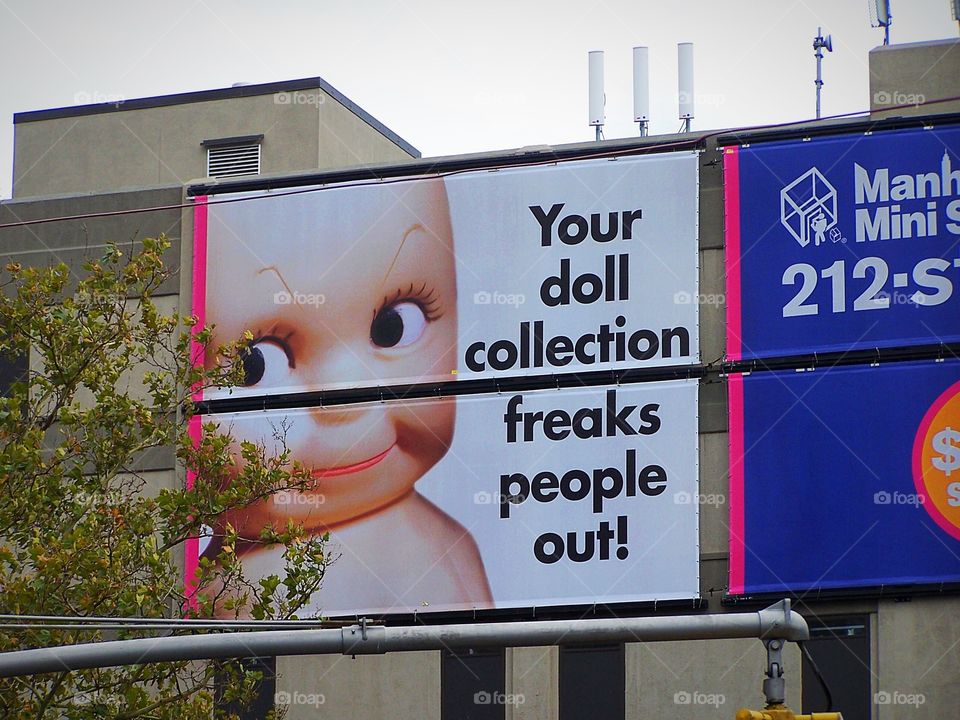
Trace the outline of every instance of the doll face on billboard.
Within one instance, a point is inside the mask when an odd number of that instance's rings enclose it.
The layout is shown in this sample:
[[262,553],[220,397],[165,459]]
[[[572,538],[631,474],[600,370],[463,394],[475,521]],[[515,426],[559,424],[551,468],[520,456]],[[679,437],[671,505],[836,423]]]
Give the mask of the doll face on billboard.
[[[207,323],[215,326],[212,346],[241,339],[246,330],[253,334],[244,362],[243,393],[264,395],[348,386],[373,387],[449,375],[456,367],[456,279],[449,214],[442,180],[428,180],[347,191],[333,190],[287,198],[254,200],[256,223],[235,222],[218,228],[212,224],[208,248]],[[317,481],[316,496],[276,497],[248,511],[242,525],[263,526],[265,519],[285,523],[287,517],[324,526],[369,513],[408,493],[417,479],[443,456],[452,438],[455,406],[452,400],[404,403],[378,403],[291,412],[285,439],[294,459],[310,469]],[[279,413],[251,413],[233,419],[230,430],[236,439],[271,443]]]

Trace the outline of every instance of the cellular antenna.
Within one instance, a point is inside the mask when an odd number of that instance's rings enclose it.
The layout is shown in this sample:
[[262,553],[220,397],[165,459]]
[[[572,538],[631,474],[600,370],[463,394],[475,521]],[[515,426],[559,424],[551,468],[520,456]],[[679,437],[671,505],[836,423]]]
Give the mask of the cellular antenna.
[[950,0],[952,15],[953,19],[960,24],[960,0]]
[[694,117],[694,78],[693,55],[693,43],[678,43],[678,87],[679,117],[683,122],[682,132],[691,132],[691,122]]
[[640,46],[633,48],[633,80],[634,90],[633,94],[634,108],[634,122],[638,123],[640,137],[648,136],[649,118],[649,52],[648,47]]
[[604,124],[604,107],[605,103],[604,82],[604,51],[590,51],[588,55],[589,73],[589,125],[596,128],[596,141],[602,140],[602,128]]
[[821,90],[824,83],[822,79],[821,67],[823,56],[822,50],[825,49],[829,52],[832,52],[832,36],[828,34],[825,38],[822,34],[822,29],[818,26],[818,32],[813,42],[813,47],[815,51],[816,63],[816,78],[815,82],[816,90],[816,117],[818,120],[821,116]]
[[890,28],[892,17],[890,10],[890,0],[868,0],[868,5],[870,13],[872,27],[884,27],[884,45],[889,45],[890,41]]

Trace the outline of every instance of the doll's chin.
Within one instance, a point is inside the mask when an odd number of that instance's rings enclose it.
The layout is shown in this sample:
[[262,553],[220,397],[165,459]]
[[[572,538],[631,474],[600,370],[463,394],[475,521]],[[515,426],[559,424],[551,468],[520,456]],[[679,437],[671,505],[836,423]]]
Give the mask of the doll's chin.
[[375,515],[392,506],[415,491],[412,485],[404,488],[393,494],[378,498],[364,498],[364,502],[342,500],[338,502],[327,499],[323,506],[311,508],[304,507],[302,513],[298,508],[276,507],[270,519],[276,527],[282,526],[289,520],[303,525],[306,530],[312,532],[321,532]]

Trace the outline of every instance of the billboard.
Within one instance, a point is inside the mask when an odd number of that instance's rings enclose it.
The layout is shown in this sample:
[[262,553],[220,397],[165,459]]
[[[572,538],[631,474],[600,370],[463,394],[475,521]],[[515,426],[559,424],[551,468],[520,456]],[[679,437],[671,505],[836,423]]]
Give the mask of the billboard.
[[[229,429],[235,439],[275,444],[278,431],[296,459],[312,470],[317,486],[304,492],[281,492],[260,503],[222,518],[246,537],[256,537],[266,524],[285,525],[289,518],[316,533],[331,532],[330,551],[338,555],[311,605],[299,614],[320,612],[328,616],[514,608],[695,598],[698,594],[697,380],[678,380],[617,386],[402,400],[288,410],[254,411],[203,417]],[[251,546],[237,549],[248,581],[282,571],[282,547]],[[216,532],[201,545],[200,552],[216,556]]]
[[727,357],[733,361],[823,352],[960,342],[960,127],[937,127],[766,143],[724,149],[725,232],[727,275]]
[[243,388],[207,390],[204,399],[489,378],[698,364],[698,155],[689,151],[644,156],[577,161],[545,166],[464,172],[452,175],[198,199],[194,238],[194,314],[215,327],[214,343],[235,341],[252,332],[250,368]]
[[798,592],[960,581],[960,361],[930,361],[734,375],[730,379],[730,594]]

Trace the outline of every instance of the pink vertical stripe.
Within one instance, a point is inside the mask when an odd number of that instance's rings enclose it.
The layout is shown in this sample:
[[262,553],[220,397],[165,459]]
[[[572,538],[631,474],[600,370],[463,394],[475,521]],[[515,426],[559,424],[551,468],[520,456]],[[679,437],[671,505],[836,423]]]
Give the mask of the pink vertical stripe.
[[[192,313],[198,320],[191,330],[194,338],[205,326],[207,243],[207,196],[199,196],[195,198],[193,244]],[[196,576],[199,559],[199,538],[191,538],[185,542],[185,562],[184,583],[188,609],[195,610],[197,606],[196,591]],[[194,416],[189,420],[188,433],[195,446],[200,444],[202,428],[201,417]],[[202,365],[204,361],[203,347],[194,340],[191,345],[191,358],[195,365]],[[196,474],[188,468],[185,487],[189,490],[193,488]],[[194,402],[202,400],[202,389],[198,386],[193,390],[192,397]]]
[[725,256],[726,268],[726,314],[727,318],[726,351],[727,358],[732,361],[739,361],[742,357],[741,331],[742,327],[740,260],[741,258],[739,151],[738,147],[724,148],[723,164],[724,178]]
[[[196,576],[199,559],[199,539],[195,537],[188,539],[185,544],[185,558],[184,575],[185,593],[188,609],[195,610],[197,606],[196,591]],[[201,437],[201,416],[192,416],[189,422],[188,431],[191,439],[195,445],[199,445]],[[187,470],[187,490],[192,489],[195,479],[195,473],[191,470]]]
[[729,594],[740,594],[744,593],[745,575],[745,535],[744,460],[744,412],[743,375],[730,375],[728,382],[729,422],[729,496],[730,500],[729,537]]
[[[198,319],[192,330],[194,338],[204,328],[205,320],[207,261],[207,196],[199,196],[195,198],[194,221],[192,293],[192,314]],[[202,365],[204,361],[203,350],[199,343],[193,342],[191,349],[194,364]],[[203,398],[201,388],[195,388],[193,396],[194,401],[199,401]]]

